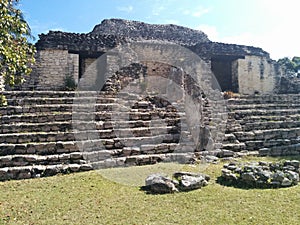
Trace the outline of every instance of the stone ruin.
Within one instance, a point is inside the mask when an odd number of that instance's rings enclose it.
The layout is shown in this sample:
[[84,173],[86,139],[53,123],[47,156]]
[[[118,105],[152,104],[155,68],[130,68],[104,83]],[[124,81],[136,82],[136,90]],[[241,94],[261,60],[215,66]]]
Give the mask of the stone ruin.
[[282,162],[264,162],[264,161],[248,163],[236,163],[232,162],[223,166],[222,173],[221,177],[217,180],[222,184],[245,188],[271,188],[290,187],[299,183],[299,160],[287,160]]
[[[64,80],[65,76],[72,76],[76,82],[79,82],[85,72],[87,67],[99,57],[111,49],[123,44],[135,42],[156,40],[162,43],[171,43],[179,45],[189,49],[207,62],[219,83],[223,91],[232,91],[236,93],[247,94],[261,93],[262,94],[275,93],[278,87],[282,71],[275,61],[271,60],[268,53],[259,48],[247,46],[213,42],[208,39],[207,35],[202,32],[174,25],[152,25],[140,22],[115,19],[105,20],[94,28],[92,32],[84,34],[80,34],[61,32],[53,32],[51,31],[47,34],[41,34],[36,46],[38,52],[36,56],[37,63],[31,77],[23,87],[23,89],[46,90],[59,90],[64,89]],[[153,70],[151,69],[148,64],[148,69]]]
[[[297,86],[293,86],[294,94],[279,94],[287,89],[280,86],[282,71],[275,61],[271,60],[268,53],[259,48],[247,46],[211,42],[203,32],[173,25],[152,25],[134,21],[112,19],[104,21],[87,34],[79,34],[51,31],[47,34],[41,34],[37,44],[36,65],[24,85],[13,90],[3,92],[8,100],[8,106],[0,108],[1,119],[0,154],[0,180],[21,179],[110,167],[141,165],[175,161],[189,163],[200,157],[231,157],[249,155],[272,156],[299,155],[300,151],[300,97]],[[168,46],[185,49],[201,59],[201,66],[212,71],[218,83],[211,79],[209,71],[200,77],[197,72],[171,64],[164,61],[142,60],[114,68],[119,61],[118,54],[112,52],[120,47],[151,40],[156,40],[155,45],[161,53],[167,50],[172,53]],[[127,87],[143,89],[147,92],[149,86],[145,86],[145,78],[152,81],[147,83],[154,88],[158,84],[168,84],[164,79],[171,83],[171,87],[179,87],[186,93],[175,98],[177,102],[155,95],[143,95],[127,91]],[[144,47],[137,46],[140,57],[147,53],[154,57],[157,51],[147,41]],[[77,91],[67,90],[65,79],[70,77],[78,86]],[[90,88],[95,81],[104,85],[101,90]],[[96,76],[90,78],[85,75],[92,71]],[[224,100],[221,91],[228,91]],[[96,61],[100,57],[103,61]]]

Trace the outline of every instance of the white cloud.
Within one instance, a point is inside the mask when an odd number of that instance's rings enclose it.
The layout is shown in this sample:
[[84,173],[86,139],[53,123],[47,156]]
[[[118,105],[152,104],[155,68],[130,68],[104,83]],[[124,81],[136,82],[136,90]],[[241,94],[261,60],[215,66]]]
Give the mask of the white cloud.
[[158,7],[154,6],[152,12],[153,15],[155,16],[159,16],[165,9],[165,7],[164,6],[160,6]]
[[117,10],[123,12],[129,13],[133,12],[133,6],[129,5],[130,6],[123,6],[117,7]]
[[209,12],[210,10],[207,8],[202,8],[202,7],[196,10],[196,11],[192,13],[192,16],[196,17],[200,17]]
[[210,12],[210,8],[206,8],[202,6],[198,6],[197,8],[196,6],[194,10],[186,9],[182,9],[181,12],[183,15],[195,17],[200,17],[209,12]]

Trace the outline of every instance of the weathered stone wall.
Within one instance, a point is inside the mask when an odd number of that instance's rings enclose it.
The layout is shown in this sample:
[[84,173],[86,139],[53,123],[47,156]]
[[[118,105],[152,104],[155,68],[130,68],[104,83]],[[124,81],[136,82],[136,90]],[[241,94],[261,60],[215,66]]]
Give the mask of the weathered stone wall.
[[253,94],[257,93],[266,94],[274,92],[277,85],[278,78],[280,75],[276,69],[274,63],[273,63],[265,57],[255,56],[245,56],[245,59],[238,59],[233,66],[235,69],[235,73],[238,78],[239,93],[244,94]]
[[79,55],[77,54],[68,54],[68,66],[69,64],[68,69],[69,69],[68,74],[71,78],[72,76],[74,80],[77,85],[79,78]]
[[[37,58],[37,64],[30,82],[31,89],[51,89],[55,90],[63,88],[63,81],[66,75],[72,75],[76,82],[83,77],[87,69],[97,57],[114,48],[123,44],[139,41],[153,40],[160,41],[166,45],[173,43],[181,45],[189,49],[213,67],[213,64],[217,66],[216,72],[219,83],[227,84],[223,91],[229,90],[243,94],[252,94],[258,92],[262,94],[270,93],[274,92],[280,74],[276,68],[275,62],[271,60],[268,53],[259,48],[248,46],[211,42],[203,32],[173,25],[160,25],[148,24],[140,22],[115,19],[105,20],[100,24],[96,26],[92,32],[85,34],[80,34],[61,32],[53,32],[51,31],[47,34],[42,34],[36,45],[38,51]],[[171,54],[169,57],[176,59],[178,56]],[[144,45],[142,51],[146,51],[148,46]],[[150,46],[150,55],[147,51],[148,57],[152,54]],[[223,64],[227,67],[222,71]],[[104,77],[96,79],[104,80]],[[102,76],[108,73],[103,72]],[[160,71],[163,73],[169,71]],[[160,70],[157,68],[156,73]]]
[[46,50],[38,51],[36,58],[36,66],[33,71],[38,74],[39,83],[37,89],[50,90],[57,90],[64,89],[64,85],[66,76],[71,75],[78,78],[78,56],[74,54],[69,54],[67,50],[59,50],[50,49]]

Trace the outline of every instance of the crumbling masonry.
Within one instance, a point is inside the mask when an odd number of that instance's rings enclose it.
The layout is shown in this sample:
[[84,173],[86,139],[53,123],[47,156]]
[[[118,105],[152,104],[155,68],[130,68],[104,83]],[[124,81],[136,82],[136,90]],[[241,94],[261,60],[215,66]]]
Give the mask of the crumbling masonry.
[[[193,162],[196,158],[209,156],[230,157],[250,154],[255,155],[300,155],[300,101],[299,94],[277,94],[279,88],[282,69],[270,58],[268,53],[259,48],[211,42],[203,32],[173,25],[152,25],[139,22],[115,19],[105,20],[91,32],[86,34],[79,34],[60,32],[51,32],[41,35],[36,45],[37,50],[36,64],[31,75],[19,90],[4,92],[8,100],[8,106],[0,108],[1,119],[0,154],[0,180],[20,179],[109,167],[151,164],[164,161]],[[140,59],[146,52],[154,58],[157,52],[190,52],[201,59],[200,67],[205,68],[202,76],[186,67],[162,60],[142,60],[125,64],[121,68],[113,66],[120,64],[118,56],[113,49],[154,39],[156,44],[137,45]],[[66,78],[72,78],[78,86],[78,91],[66,91]],[[224,91],[229,91],[224,99],[217,85]],[[180,58],[173,57],[174,62],[181,62]],[[216,82],[208,75],[215,74]],[[165,84],[170,90],[162,89]]]

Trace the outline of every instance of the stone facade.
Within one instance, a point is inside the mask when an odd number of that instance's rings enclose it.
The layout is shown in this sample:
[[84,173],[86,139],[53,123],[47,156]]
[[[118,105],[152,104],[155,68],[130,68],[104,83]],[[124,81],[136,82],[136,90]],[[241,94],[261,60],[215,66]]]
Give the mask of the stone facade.
[[63,89],[64,79],[66,75],[70,75],[75,78],[76,84],[82,78],[88,67],[93,62],[100,56],[112,49],[123,44],[144,41],[154,40],[163,43],[169,43],[178,44],[189,49],[209,64],[219,83],[223,91],[229,91],[238,92],[242,94],[267,93],[271,93],[276,92],[281,75],[281,71],[276,63],[270,59],[269,54],[261,49],[256,47],[211,42],[203,32],[173,25],[152,25],[140,22],[115,19],[105,20],[100,24],[96,26],[92,32],[85,34],[79,34],[60,32],[52,32],[40,35],[40,38],[36,45],[38,52],[36,56],[37,63],[35,68],[31,77],[28,82],[34,83],[35,87],[30,89],[46,90],[45,89],[59,90]]
[[278,77],[274,76],[274,74],[280,74],[277,67],[275,63],[267,60],[267,58],[259,56],[246,56],[245,59],[238,59],[233,66],[236,68],[236,73],[235,77],[238,79],[238,83],[239,93],[248,94],[262,93],[263,94],[269,94],[274,92],[274,90],[278,83]]

